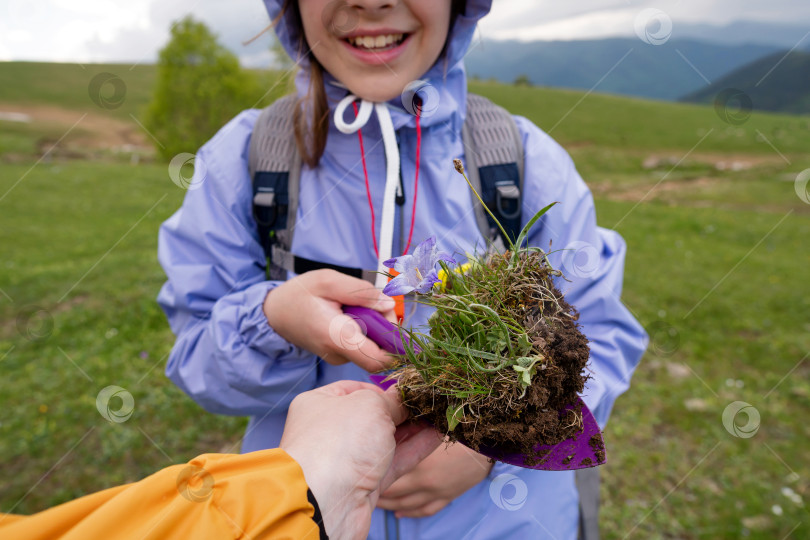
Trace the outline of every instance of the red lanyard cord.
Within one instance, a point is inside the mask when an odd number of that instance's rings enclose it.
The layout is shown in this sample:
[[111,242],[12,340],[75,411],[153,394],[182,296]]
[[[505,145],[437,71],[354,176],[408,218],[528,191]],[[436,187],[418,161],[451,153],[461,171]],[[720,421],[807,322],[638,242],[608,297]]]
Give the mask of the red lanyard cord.
[[403,255],[408,253],[411,245],[414,228],[416,207],[418,190],[419,173],[420,169],[421,139],[421,131],[420,116],[417,114],[415,118],[416,126],[417,142],[415,162],[415,171],[414,192],[412,208],[412,218],[407,243]]
[[[366,190],[368,202],[371,214],[371,233],[375,254],[379,259],[379,254],[376,237],[375,228],[375,219],[374,208],[370,190],[369,181],[362,134],[362,130],[358,129],[358,135],[359,143]],[[356,117],[358,113],[358,108],[356,103],[353,103],[354,112]]]
[[[411,246],[414,229],[419,177],[421,154],[421,145],[422,137],[420,117],[417,113],[416,118],[416,126],[417,142],[415,162],[415,170],[414,193],[412,208],[412,216],[407,243],[403,255],[407,254]],[[375,255],[379,258],[379,252],[376,238],[375,225],[376,221],[370,187],[363,141],[362,130],[358,129],[358,137],[367,196],[371,217],[371,233]],[[356,103],[352,103],[356,117],[358,113],[358,108]]]

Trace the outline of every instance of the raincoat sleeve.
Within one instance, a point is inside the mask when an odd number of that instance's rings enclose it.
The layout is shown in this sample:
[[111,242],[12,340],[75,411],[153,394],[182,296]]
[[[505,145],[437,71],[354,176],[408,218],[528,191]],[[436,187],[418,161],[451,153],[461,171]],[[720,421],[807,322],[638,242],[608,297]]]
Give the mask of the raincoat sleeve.
[[30,516],[0,515],[0,537],[7,540],[37,540],[41,539],[82,540],[91,538],[118,539],[193,539],[197,540],[239,538],[320,538],[320,530],[314,519],[316,512],[308,497],[308,490],[301,467],[283,450],[273,449],[241,455],[209,454],[199,456],[187,464],[171,466],[138,482],[95,493]]
[[567,301],[579,311],[581,328],[590,342],[590,378],[583,393],[583,399],[593,413],[600,426],[604,429],[616,398],[629,387],[630,379],[648,343],[646,332],[621,301],[626,244],[617,232],[597,226],[593,198],[567,153],[545,133],[524,118],[516,118],[523,135],[525,154],[525,173],[522,215],[525,223],[539,210],[551,202],[559,201],[533,229],[529,237],[529,244],[549,251],[549,241],[554,252],[549,258],[553,266],[561,270],[569,281],[560,280],[556,283],[566,296]]
[[247,164],[250,135],[259,111],[246,111],[227,124],[216,136],[203,146],[194,159],[194,176],[189,183],[178,177],[182,171],[169,170],[173,180],[187,189],[182,207],[162,225],[159,232],[158,257],[168,279],[157,297],[177,338],[167,363],[166,375],[209,412],[236,415],[258,415],[274,409],[285,410],[296,395],[315,386],[317,358],[309,352],[294,346],[282,338],[269,326],[262,308],[266,295],[280,282],[266,281],[264,252],[259,242],[257,227],[252,214],[252,187]]

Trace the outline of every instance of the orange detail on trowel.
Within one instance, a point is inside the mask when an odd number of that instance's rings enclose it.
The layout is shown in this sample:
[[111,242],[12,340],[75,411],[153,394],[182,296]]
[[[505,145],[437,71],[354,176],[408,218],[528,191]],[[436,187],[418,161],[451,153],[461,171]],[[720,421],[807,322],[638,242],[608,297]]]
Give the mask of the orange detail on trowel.
[[[395,302],[395,313],[397,317],[397,320],[400,325],[404,323],[404,295],[401,295],[392,297]],[[388,281],[390,281],[399,274],[395,269],[391,268],[389,271],[390,276]]]

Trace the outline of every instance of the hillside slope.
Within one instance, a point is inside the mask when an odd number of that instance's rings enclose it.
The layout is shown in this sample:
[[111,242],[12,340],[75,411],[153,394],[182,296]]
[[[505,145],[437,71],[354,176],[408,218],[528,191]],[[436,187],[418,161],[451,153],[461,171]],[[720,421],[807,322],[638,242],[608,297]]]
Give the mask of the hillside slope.
[[720,93],[727,89],[735,89],[745,94],[751,100],[744,100],[755,110],[802,114],[810,114],[810,52],[794,51],[788,54],[777,53],[749,64],[731,73],[712,84],[698,91],[683,97],[681,101],[697,103],[712,103]]
[[[805,152],[810,134],[810,122],[807,118],[768,114],[753,114],[742,129],[732,129],[717,116],[713,108],[702,105],[668,103],[600,94],[601,87],[588,95],[580,91],[530,87],[471,81],[470,91],[487,96],[516,114],[527,117],[563,144],[647,149],[658,148],[690,150],[709,130],[714,133],[700,144],[702,151],[772,153],[771,148],[760,140],[757,130],[763,134],[784,153]],[[0,111],[28,113],[34,116],[52,106],[80,113],[71,117],[64,115],[51,117],[51,127],[36,122],[29,125],[0,121],[0,151],[23,150],[19,143],[24,139],[26,152],[30,152],[46,143],[56,141],[85,112],[126,122],[138,132],[143,132],[130,115],[139,118],[144,105],[149,101],[155,75],[155,65],[142,65],[130,71],[131,66],[118,64],[90,65],[32,63],[0,63]],[[119,76],[127,85],[126,99],[118,109],[103,109],[94,104],[88,93],[89,82],[99,72],[108,72]],[[270,88],[278,83],[278,73],[263,72],[264,88]],[[85,126],[84,122],[62,143],[68,143]],[[272,94],[285,91],[279,86]]]
[[671,40],[660,46],[649,45],[638,39],[617,38],[591,41],[541,41],[525,43],[510,41],[499,42],[483,41],[474,48],[465,59],[469,75],[484,79],[493,78],[511,84],[519,75],[526,75],[534,85],[580,89],[666,100],[676,100],[687,93],[699,90],[709,81],[713,81],[746,64],[781,50],[778,46],[749,44],[732,46],[691,40]]

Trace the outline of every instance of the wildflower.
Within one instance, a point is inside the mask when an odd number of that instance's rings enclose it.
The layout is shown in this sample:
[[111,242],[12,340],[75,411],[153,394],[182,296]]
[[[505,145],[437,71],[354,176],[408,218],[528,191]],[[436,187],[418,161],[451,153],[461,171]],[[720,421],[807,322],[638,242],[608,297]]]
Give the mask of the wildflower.
[[[438,271],[438,283],[435,284],[435,288],[440,291],[438,292],[445,293],[445,281],[447,274],[443,268]],[[457,274],[461,275],[469,271],[473,264],[467,262],[455,268],[454,271]]]
[[386,267],[395,269],[399,274],[387,284],[383,292],[389,296],[396,296],[406,294],[413,291],[422,294],[428,293],[434,285],[440,281],[436,267],[441,260],[451,264],[456,264],[455,260],[446,253],[437,250],[435,236],[431,236],[416,247],[413,255],[405,255],[382,262]]

